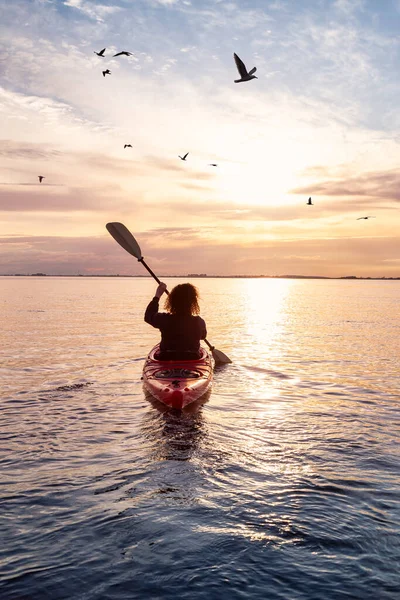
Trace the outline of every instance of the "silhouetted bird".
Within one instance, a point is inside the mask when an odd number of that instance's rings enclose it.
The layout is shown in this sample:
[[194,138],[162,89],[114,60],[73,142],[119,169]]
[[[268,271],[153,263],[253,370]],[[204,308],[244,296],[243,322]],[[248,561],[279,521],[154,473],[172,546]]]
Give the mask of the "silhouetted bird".
[[107,74],[111,74],[111,72],[108,68],[107,70],[101,72],[103,73],[103,77],[107,76],[105,75]]
[[310,197],[307,202],[307,205],[313,205],[311,197]]
[[256,67],[255,67],[248,72],[243,62],[238,56],[235,52],[234,54],[234,58],[239,74],[241,78],[233,81],[236,83],[248,81],[257,77],[252,74],[256,72]]
[[132,145],[130,144],[125,144],[124,146],[124,150],[126,148],[132,148]]
[[40,184],[45,177],[43,176],[38,176],[38,177]]
[[181,160],[185,161],[187,156],[188,156],[189,153],[187,152],[183,157],[179,155],[178,156]]
[[215,163],[210,163],[209,166],[217,167],[218,165]]
[[373,218],[377,218],[374,216],[364,216],[366,217],[362,217],[355,219],[357,220],[366,219]]
[[106,49],[107,48],[104,48],[99,52],[94,51],[94,53],[100,57],[104,57],[104,53]]
[[132,55],[132,53],[127,51],[122,51],[114,55],[113,56],[115,57],[123,55],[130,56]]

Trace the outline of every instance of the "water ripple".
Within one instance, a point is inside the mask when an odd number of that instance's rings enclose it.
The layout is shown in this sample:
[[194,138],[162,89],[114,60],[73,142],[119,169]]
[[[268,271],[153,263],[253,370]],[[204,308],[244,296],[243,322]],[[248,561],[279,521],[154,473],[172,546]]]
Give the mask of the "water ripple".
[[[398,290],[387,285],[381,298],[373,281],[364,287],[346,282],[346,297],[341,282],[294,282],[204,281],[204,300],[207,322],[216,344],[230,355],[234,364],[216,369],[213,388],[208,396],[185,412],[172,411],[145,396],[140,378],[144,357],[154,341],[154,333],[143,324],[141,312],[148,295],[148,281],[79,281],[79,287],[54,278],[40,283],[51,288],[52,294],[34,298],[12,288],[2,337],[1,444],[0,597],[9,600],[113,600],[150,598],[212,600],[397,600],[400,587],[399,498],[400,487],[398,338],[383,314],[399,315]],[[276,298],[276,312],[257,309],[253,299],[263,297],[257,286]],[[361,296],[371,323],[359,329]],[[27,311],[45,310],[33,322]],[[226,314],[236,327],[226,327]]]

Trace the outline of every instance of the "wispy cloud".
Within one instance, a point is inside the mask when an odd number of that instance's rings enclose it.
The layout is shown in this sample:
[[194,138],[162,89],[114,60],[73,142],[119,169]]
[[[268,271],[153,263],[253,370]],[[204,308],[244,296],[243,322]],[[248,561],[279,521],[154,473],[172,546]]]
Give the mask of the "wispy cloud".
[[[31,186],[52,187],[62,187],[62,184],[50,184],[46,183],[22,182],[18,183],[10,182],[0,182],[0,185],[5,186],[26,186],[33,187]],[[0,205],[1,207],[1,202]]]
[[366,5],[365,0],[334,0],[333,5],[334,9],[339,12],[344,14],[347,18],[353,16],[356,12],[361,11],[365,8]]
[[[276,252],[281,265],[309,259],[328,271],[336,268],[335,243],[361,261],[356,239],[372,239],[374,251],[381,242],[389,260],[379,265],[395,267],[393,247],[382,242],[384,237],[392,239],[399,223],[396,211],[399,202],[400,118],[398,114],[400,41],[393,23],[398,16],[394,6],[382,8],[363,0],[308,3],[274,1],[261,6],[259,2],[164,0],[74,0],[51,2],[21,0],[11,3],[2,0],[4,42],[0,62],[0,116],[2,122],[0,216],[1,230],[40,235],[55,231],[66,240],[71,232],[81,238],[84,258],[93,270],[96,257],[91,258],[88,239],[104,233],[104,220],[125,220],[145,235],[154,257],[167,268],[178,269],[189,256],[200,270],[222,268],[232,259],[232,269],[271,269],[270,252],[288,243],[302,245]],[[239,86],[233,83],[236,71],[232,56],[234,51],[257,70],[258,80]],[[156,252],[164,230],[172,243],[171,252]],[[355,221],[359,211],[374,210],[374,221]],[[132,57],[113,58],[113,54],[122,48],[134,52]],[[187,163],[180,162],[177,154],[190,151]],[[101,72],[106,64],[113,74],[104,79]],[[313,208],[304,205],[309,195],[315,196]],[[104,60],[93,53],[107,47]],[[36,183],[39,173],[46,177],[41,187]],[[209,162],[218,162],[218,169],[209,169]],[[123,150],[124,143],[132,143],[133,149]],[[65,247],[73,249],[73,242],[65,241]],[[264,249],[260,256],[251,247]]]
[[107,5],[97,4],[88,0],[64,0],[64,6],[72,8],[80,11],[86,16],[97,21],[102,22],[109,15],[114,14],[122,10],[121,6],[111,5]]
[[[114,187],[91,189],[75,188],[69,187],[62,191],[54,192],[46,188],[59,187],[50,184],[46,185],[43,183],[34,186],[34,191],[30,190],[23,191],[5,190],[0,189],[0,211],[9,212],[33,212],[37,214],[44,213],[81,211],[109,211],[112,205],[116,208],[119,203],[115,199],[115,195],[118,189]],[[19,184],[30,188],[30,184]],[[113,197],[113,203],[110,202]]]
[[43,144],[34,144],[25,142],[19,143],[13,140],[0,140],[0,156],[12,159],[23,158],[31,160],[42,159],[48,159],[57,157],[61,155],[61,151],[53,147],[47,147]]
[[[343,276],[347,275],[370,276],[395,275],[398,271],[398,238],[388,238],[325,240],[306,240],[301,243],[288,241],[284,242],[268,241],[248,245],[207,243],[201,240],[194,241],[185,251],[184,260],[179,239],[174,245],[171,238],[167,247],[148,247],[145,235],[139,240],[147,250],[146,255],[160,276],[171,274],[185,274],[189,272],[205,272],[209,274],[258,274],[271,275],[298,274],[321,275],[321,268],[327,276]],[[143,269],[116,245],[108,235],[98,237],[82,237],[16,236],[0,238],[0,243],[8,248],[7,255],[0,256],[0,272],[5,274],[18,272],[23,273],[44,272],[51,274],[104,273],[143,274]],[[335,254],[335,263],[330,262],[331,254]]]
[[318,182],[304,187],[296,188],[290,191],[295,194],[305,194],[309,193],[318,194],[325,196],[330,196],[349,197],[356,196],[364,199],[365,206],[370,203],[372,198],[376,204],[376,199],[389,201],[400,202],[400,174],[397,170],[395,171],[366,173],[355,177]]
[[165,6],[171,6],[177,4],[177,2],[180,0],[150,0],[150,3],[157,5],[157,4]]

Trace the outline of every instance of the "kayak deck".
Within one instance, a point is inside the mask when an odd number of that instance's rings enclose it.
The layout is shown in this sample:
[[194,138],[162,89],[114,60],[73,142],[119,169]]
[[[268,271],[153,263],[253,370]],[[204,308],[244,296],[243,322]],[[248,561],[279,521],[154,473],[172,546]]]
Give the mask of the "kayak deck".
[[155,356],[159,350],[159,345],[156,345],[150,352],[145,362],[143,370],[143,383],[146,390],[156,399],[173,408],[181,409],[197,400],[207,392],[211,386],[213,373],[213,360],[206,349],[201,348],[201,358],[193,360],[157,360]]

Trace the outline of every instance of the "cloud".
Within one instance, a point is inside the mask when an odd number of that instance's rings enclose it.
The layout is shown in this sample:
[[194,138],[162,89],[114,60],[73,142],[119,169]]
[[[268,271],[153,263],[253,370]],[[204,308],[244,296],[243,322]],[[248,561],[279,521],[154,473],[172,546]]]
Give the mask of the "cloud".
[[64,6],[71,8],[76,9],[80,11],[86,16],[99,22],[103,22],[106,17],[122,10],[121,6],[115,6],[96,4],[91,2],[87,0],[64,0]]
[[[57,144],[58,148],[68,146],[82,147],[85,138],[90,135],[92,145],[95,138],[104,135],[112,135],[116,129],[106,123],[100,123],[79,113],[73,105],[48,97],[16,92],[0,87],[0,114],[3,113],[5,118],[3,133],[9,137],[13,134],[14,140],[9,139],[8,146],[6,145],[5,152],[11,154],[14,150],[14,157],[18,151],[23,151],[26,155],[28,149],[33,151],[37,147],[39,158],[41,153],[46,151],[45,146],[50,154],[58,151],[54,149]],[[39,137],[41,141],[35,144],[26,140],[32,137]]]
[[[34,190],[15,191],[14,189],[8,190],[0,189],[0,211],[7,212],[33,212],[37,214],[43,213],[85,211],[109,211],[111,206],[116,207],[115,195],[119,190],[118,186],[112,186],[96,188],[81,188],[67,187],[62,191],[58,191],[47,190],[45,184],[34,185]],[[19,185],[30,185],[28,184],[16,184]],[[54,187],[49,185],[48,188]]]
[[10,91],[0,87],[0,92],[1,108],[4,113],[13,108],[17,108],[28,111],[32,114],[33,113],[43,115],[49,119],[54,121],[57,117],[61,116],[65,117],[67,114],[72,115],[73,112],[72,107],[64,102],[57,101],[51,98],[47,98],[38,96],[24,94]]
[[158,4],[164,6],[170,6],[174,5],[179,1],[177,0],[150,0],[152,4]]
[[143,161],[146,165],[154,167],[157,169],[162,170],[178,173],[178,172],[184,174],[185,172],[183,167],[181,166],[180,161],[178,162],[177,158],[173,160],[164,158],[157,156],[151,155],[147,155]]
[[215,226],[207,226],[205,227],[157,227],[141,233],[141,238],[150,246],[155,247],[159,244],[160,239],[171,240],[177,242],[191,242],[218,237],[218,228]]
[[362,11],[365,7],[365,0],[335,0],[333,4],[333,8],[340,13],[343,13],[347,18],[352,16],[358,11]]
[[37,144],[25,142],[20,143],[13,140],[0,140],[0,156],[11,159],[20,158],[25,158],[30,160],[43,159],[51,159],[61,155],[61,151],[53,147],[49,147],[43,144]]
[[[205,0],[164,4],[153,1],[91,0],[45,3],[17,0],[4,10],[4,49],[0,63],[3,85],[0,95],[3,147],[1,157],[0,180],[9,184],[0,188],[0,227],[6,231],[43,234],[56,230],[59,235],[94,235],[103,229],[106,218],[125,221],[144,233],[156,260],[167,260],[152,241],[168,235],[172,246],[168,268],[180,269],[190,255],[202,271],[202,251],[211,268],[224,268],[232,256],[233,269],[268,266],[268,260],[252,253],[250,246],[268,248],[287,242],[306,243],[306,238],[319,240],[370,236],[394,236],[400,184],[395,174],[400,157],[398,103],[400,85],[397,76],[400,38],[384,24],[396,13],[354,0],[319,3],[273,2],[260,9],[260,3]],[[236,72],[232,56],[233,49],[251,66],[256,65],[260,79],[242,87],[233,84]],[[305,247],[290,249],[279,259],[323,256],[325,262],[328,253]],[[134,58],[113,59],[113,44],[134,52]],[[354,222],[362,214],[377,214],[377,220]],[[103,64],[109,65],[113,77],[102,78]],[[190,150],[187,163],[182,163],[176,156]],[[93,53],[107,45],[105,60]],[[305,207],[307,196],[314,196],[315,207]],[[335,268],[336,255],[332,249],[331,263],[323,269]],[[47,176],[41,187],[36,183],[38,173]],[[218,170],[209,169],[208,162],[219,162]],[[135,147],[124,152],[123,145],[129,141]],[[88,254],[88,265],[95,270],[94,259]],[[234,249],[238,246],[247,248],[243,255]]]
[[[399,276],[399,238],[385,238],[325,240],[305,240],[301,242],[266,240],[257,244],[229,244],[222,246],[216,243],[199,240],[186,250],[183,258],[180,242],[169,239],[168,245],[147,246],[146,237],[141,235],[140,241],[148,263],[160,277],[170,274],[184,275],[190,272],[204,272],[209,274],[280,275],[286,274],[340,276]],[[50,274],[102,273],[107,274],[144,274],[143,269],[107,235],[91,237],[13,236],[0,238],[0,244],[7,247],[7,252],[0,256],[0,274],[44,272]],[[330,260],[335,255],[335,261]]]
[[[229,41],[233,32],[242,34],[245,30],[247,34],[251,30],[255,30],[270,25],[273,19],[266,10],[262,10],[249,6],[239,5],[235,2],[221,2],[217,4],[214,2],[195,2],[188,4],[181,4],[180,9],[186,15],[188,20],[197,23],[197,26],[206,31],[211,31],[216,29],[220,30],[226,28],[230,31]],[[223,42],[220,38],[219,43]]]
[[398,171],[371,172],[341,180],[334,180],[318,182],[310,185],[296,188],[290,191],[294,194],[309,194],[337,197],[335,196],[343,197],[356,196],[363,199],[364,205],[371,204],[371,198],[374,202],[377,198],[388,201],[400,202],[400,175]]
[[[388,207],[376,205],[376,201],[362,197],[356,200],[349,201],[345,199],[334,202],[328,202],[323,199],[314,198],[314,205],[309,208],[306,204],[306,195],[301,201],[286,203],[282,201],[280,205],[268,206],[252,205],[244,202],[233,205],[229,200],[225,202],[216,200],[206,201],[191,199],[189,203],[178,200],[172,201],[169,205],[169,210],[178,216],[189,213],[191,218],[205,218],[212,222],[220,222],[222,227],[226,227],[228,222],[233,222],[237,224],[242,224],[254,222],[262,222],[266,224],[277,223],[288,225],[292,223],[297,227],[305,226],[312,227],[316,226],[321,227],[321,222],[325,220],[325,226],[333,226],[331,219],[340,217],[343,221],[357,215],[357,211],[374,208],[379,210]],[[151,209],[151,204],[147,204],[147,208]]]
[[7,182],[0,182],[0,185],[7,186],[28,186],[53,187],[63,187],[63,184],[55,184],[32,182],[13,183]]

